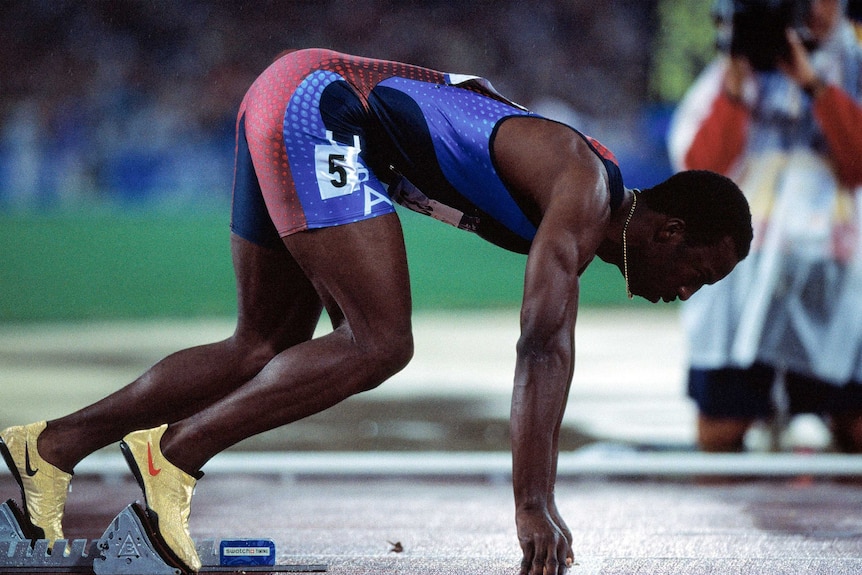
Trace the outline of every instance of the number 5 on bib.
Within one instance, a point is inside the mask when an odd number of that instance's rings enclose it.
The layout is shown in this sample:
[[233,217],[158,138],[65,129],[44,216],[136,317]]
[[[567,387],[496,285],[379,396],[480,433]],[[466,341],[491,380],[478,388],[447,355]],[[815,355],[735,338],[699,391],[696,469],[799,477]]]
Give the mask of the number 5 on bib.
[[330,143],[315,145],[315,168],[320,196],[323,200],[349,195],[360,189],[360,170],[365,171],[359,164],[359,154],[361,150],[359,135],[354,135],[354,146],[343,145],[334,141],[332,131],[327,131],[326,136]]

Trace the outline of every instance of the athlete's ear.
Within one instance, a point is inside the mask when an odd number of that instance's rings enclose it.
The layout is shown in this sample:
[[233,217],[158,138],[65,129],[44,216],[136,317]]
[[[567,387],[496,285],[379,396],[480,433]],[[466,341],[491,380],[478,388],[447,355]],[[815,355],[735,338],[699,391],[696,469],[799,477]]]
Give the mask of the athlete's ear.
[[684,239],[685,227],[685,222],[681,218],[675,217],[666,217],[656,232],[655,241],[658,242],[678,241]]

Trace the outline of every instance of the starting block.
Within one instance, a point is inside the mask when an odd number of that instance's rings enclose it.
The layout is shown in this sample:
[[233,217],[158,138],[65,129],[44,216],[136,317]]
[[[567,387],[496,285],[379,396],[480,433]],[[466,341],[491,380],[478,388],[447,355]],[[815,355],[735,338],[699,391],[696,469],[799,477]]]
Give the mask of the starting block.
[[[54,541],[53,552],[49,550],[49,541],[44,539],[32,540],[26,534],[27,521],[15,502],[10,499],[0,506],[0,573],[93,573],[97,575],[183,575],[183,570],[162,554],[144,509],[137,503],[130,504],[114,518],[100,539],[91,542],[81,539],[71,541],[61,540]],[[313,573],[327,572],[328,566],[321,564],[273,565],[223,564],[223,544],[214,540],[205,540],[195,545],[203,564],[200,573],[282,573],[286,572]]]
[[[59,540],[53,544],[57,552],[49,552],[49,541],[44,539],[32,540],[24,532],[29,524],[18,506],[11,499],[0,505],[0,573],[12,573],[32,571],[49,572],[93,573],[92,550],[87,548],[87,540],[75,540],[71,542]],[[59,552],[62,548],[66,552]]]

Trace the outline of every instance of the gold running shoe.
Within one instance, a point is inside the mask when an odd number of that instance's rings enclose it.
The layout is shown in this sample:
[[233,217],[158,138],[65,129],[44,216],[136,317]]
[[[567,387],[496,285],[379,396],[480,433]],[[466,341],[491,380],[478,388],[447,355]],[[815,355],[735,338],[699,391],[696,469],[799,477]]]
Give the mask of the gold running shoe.
[[176,560],[194,573],[199,571],[202,565],[189,531],[190,504],[197,478],[191,476],[181,470],[168,461],[161,452],[160,441],[168,425],[163,425],[157,428],[129,433],[121,443],[121,449],[131,470],[143,491],[148,515],[154,528]]
[[48,463],[38,454],[37,439],[47,425],[44,420],[30,425],[10,427],[0,432],[0,452],[21,490],[25,516],[33,526],[33,532],[36,537],[50,540],[49,547],[58,539],[65,539],[61,525],[70,482],[72,475]]

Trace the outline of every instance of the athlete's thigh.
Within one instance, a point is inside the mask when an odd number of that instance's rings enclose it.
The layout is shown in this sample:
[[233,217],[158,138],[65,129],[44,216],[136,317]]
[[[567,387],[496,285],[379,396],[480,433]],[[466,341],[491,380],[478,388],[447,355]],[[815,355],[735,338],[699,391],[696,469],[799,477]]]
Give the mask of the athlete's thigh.
[[322,305],[314,287],[288,251],[282,246],[275,248],[261,246],[244,239],[236,234],[231,234],[231,248],[236,280],[238,316],[237,325],[237,335],[242,338],[269,342],[275,352],[311,338],[320,316]]
[[344,316],[354,336],[375,338],[396,333],[410,333],[411,300],[408,267],[402,231],[397,214],[392,213],[354,223],[296,233],[283,238],[285,244],[325,302],[332,302]]
[[[304,273],[282,286],[292,294],[300,283],[309,281],[337,324],[345,317],[355,331],[365,324],[386,325],[381,322],[391,320],[393,329],[409,325],[410,300],[403,240],[397,216],[385,188],[360,155],[366,144],[362,124],[346,120],[355,114],[342,115],[345,110],[362,109],[361,103],[336,72],[317,69],[318,63],[305,62],[306,51],[278,60],[254,82],[242,104],[237,125],[237,170],[235,178],[233,232],[265,248],[288,247],[290,266],[298,263]],[[257,290],[268,306],[295,305],[293,296],[276,296]],[[254,303],[248,313],[256,312],[260,303]],[[257,298],[243,297],[243,301],[258,302]],[[356,313],[376,308],[373,314]],[[328,125],[325,116],[335,123]]]

